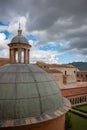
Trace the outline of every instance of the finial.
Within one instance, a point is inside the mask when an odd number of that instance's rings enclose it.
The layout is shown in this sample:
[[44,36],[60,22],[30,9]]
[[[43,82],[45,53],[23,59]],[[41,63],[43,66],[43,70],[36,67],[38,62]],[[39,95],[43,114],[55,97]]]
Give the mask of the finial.
[[19,21],[19,25],[18,34],[20,37],[22,35],[22,31],[21,26]]
[[19,31],[21,28],[20,22],[19,21]]

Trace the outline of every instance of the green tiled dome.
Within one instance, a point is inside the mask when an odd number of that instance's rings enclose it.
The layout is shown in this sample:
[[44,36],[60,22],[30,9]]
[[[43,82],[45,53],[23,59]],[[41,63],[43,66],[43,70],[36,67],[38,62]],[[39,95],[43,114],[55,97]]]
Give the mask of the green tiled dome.
[[56,83],[53,78],[50,77],[48,73],[47,73],[43,70],[35,66],[28,64],[30,65],[20,64],[9,64],[2,67],[0,67],[0,121],[4,120],[8,120],[11,119],[11,120],[15,119],[19,119],[31,117],[39,117],[44,114],[48,114],[55,111],[55,110],[60,109],[63,107],[63,99],[57,84]]
[[28,40],[22,35],[18,35],[14,37],[11,41],[11,43],[20,43],[18,44],[23,43],[28,44]]

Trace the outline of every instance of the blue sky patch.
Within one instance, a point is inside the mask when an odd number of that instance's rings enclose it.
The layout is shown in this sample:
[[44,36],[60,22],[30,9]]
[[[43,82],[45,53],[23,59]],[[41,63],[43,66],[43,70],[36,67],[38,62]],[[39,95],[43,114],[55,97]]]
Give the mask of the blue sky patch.
[[35,36],[31,35],[27,35],[26,37],[29,41],[30,40],[36,41],[40,39],[39,38]]
[[60,45],[59,44],[55,44],[55,41],[54,44],[50,44],[41,46],[38,48],[41,50],[49,51],[47,50],[59,51],[60,49]]
[[11,34],[7,31],[1,31],[0,33],[4,33],[6,35],[6,39],[8,39],[8,38],[10,35]]
[[70,62],[75,61],[76,54],[73,54],[65,52],[65,53],[62,54],[58,56],[60,63],[72,63]]
[[0,22],[0,26],[8,26],[9,24],[7,21],[6,23],[1,21]]

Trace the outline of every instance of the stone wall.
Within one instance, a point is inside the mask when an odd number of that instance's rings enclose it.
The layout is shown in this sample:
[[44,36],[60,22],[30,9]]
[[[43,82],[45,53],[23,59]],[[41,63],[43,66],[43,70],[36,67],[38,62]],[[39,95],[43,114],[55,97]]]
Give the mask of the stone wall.
[[54,79],[58,85],[60,89],[63,88],[63,74],[61,73],[49,73]]

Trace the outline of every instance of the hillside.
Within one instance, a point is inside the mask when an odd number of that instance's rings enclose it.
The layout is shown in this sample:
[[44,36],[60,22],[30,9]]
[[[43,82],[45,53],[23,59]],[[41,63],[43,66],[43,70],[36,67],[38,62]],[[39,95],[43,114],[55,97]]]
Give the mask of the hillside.
[[73,63],[69,63],[77,67],[78,69],[84,71],[82,70],[86,71],[85,70],[87,71],[87,62],[71,62]]

